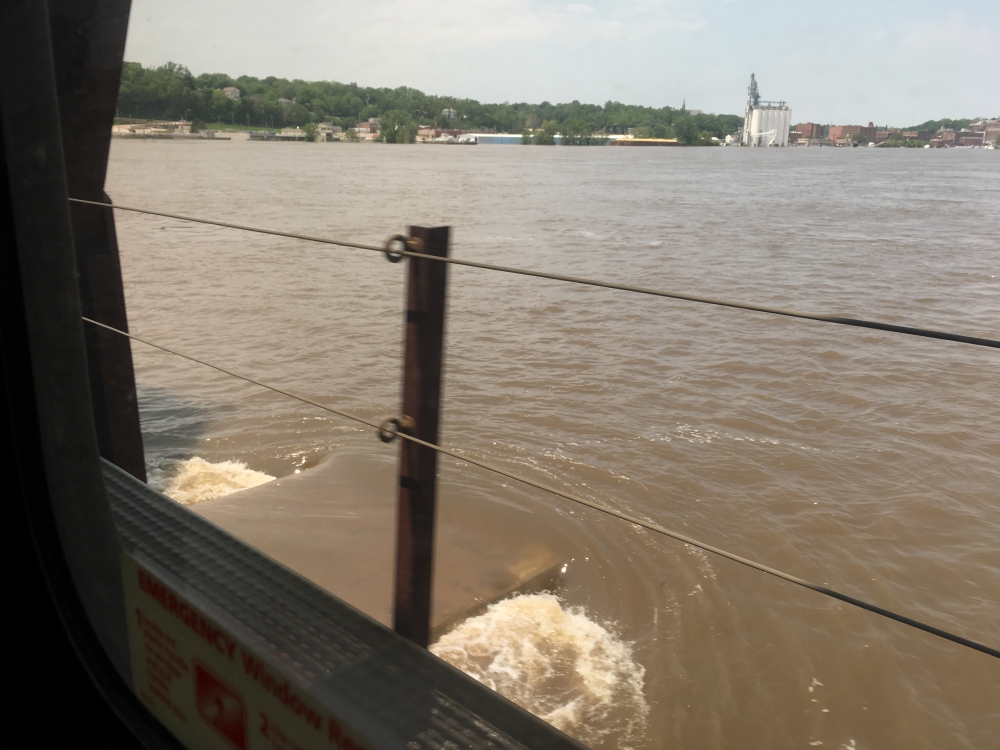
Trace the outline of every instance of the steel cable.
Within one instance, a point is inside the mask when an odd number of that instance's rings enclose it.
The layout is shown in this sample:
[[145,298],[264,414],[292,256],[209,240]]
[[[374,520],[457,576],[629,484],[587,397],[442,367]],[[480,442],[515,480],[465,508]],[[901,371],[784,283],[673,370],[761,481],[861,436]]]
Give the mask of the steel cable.
[[[407,250],[392,251],[398,256],[419,258],[456,265],[520,275],[679,300],[808,320],[872,329],[1000,349],[1000,340],[969,336],[934,330],[841,316],[810,313],[768,306],[737,302],[584,278],[445,257],[428,255]],[[265,229],[144,209],[70,198],[72,202],[106,207],[167,218],[319,243],[386,253],[386,247]]]
[[[400,431],[396,433],[399,437],[520,483],[535,488],[632,524],[802,587],[991,656],[1000,658],[1000,650],[891,611],[757,562],[632,515],[620,512],[595,502],[513,473],[499,467],[406,434]],[[289,391],[234,372],[230,370],[85,317],[84,321],[151,347],[207,367],[252,384],[378,430],[379,424],[337,409]]]
[[314,242],[325,244],[381,252],[385,251],[383,247],[306,235],[278,231],[212,220],[167,213],[94,201],[72,198],[68,198],[70,202],[81,204],[98,206],[189,222],[216,226],[244,231]]

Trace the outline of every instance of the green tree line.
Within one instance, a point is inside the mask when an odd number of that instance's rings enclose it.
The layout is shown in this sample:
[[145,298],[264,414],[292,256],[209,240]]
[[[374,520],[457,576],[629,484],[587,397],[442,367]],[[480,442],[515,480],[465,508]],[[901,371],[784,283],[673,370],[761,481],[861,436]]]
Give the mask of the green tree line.
[[[647,107],[610,101],[602,105],[579,103],[481,103],[475,100],[429,95],[410,87],[374,88],[328,81],[311,82],[270,77],[261,79],[248,76],[233,78],[223,73],[207,73],[195,76],[183,65],[172,63],[149,69],[136,62],[125,62],[118,100],[118,114],[122,117],[175,120],[182,119],[256,127],[302,127],[310,123],[329,122],[347,129],[371,117],[381,117],[383,133],[387,133],[385,119],[392,119],[393,133],[384,137],[402,142],[411,141],[419,124],[467,130],[493,130],[512,133],[540,129],[543,124],[567,135],[566,142],[584,145],[601,139],[595,133],[622,134],[631,129],[640,129],[637,134],[652,137],[675,137],[692,144],[738,132],[743,119],[736,115],[689,114],[684,109]],[[240,89],[240,99],[230,99],[221,89],[231,86]],[[444,109],[455,109],[456,117],[450,121],[441,116]]]
[[959,130],[967,127],[975,120],[969,119],[953,119],[946,118],[937,120],[929,120],[917,125],[910,126],[903,129],[909,131],[928,131],[936,132],[942,128]]

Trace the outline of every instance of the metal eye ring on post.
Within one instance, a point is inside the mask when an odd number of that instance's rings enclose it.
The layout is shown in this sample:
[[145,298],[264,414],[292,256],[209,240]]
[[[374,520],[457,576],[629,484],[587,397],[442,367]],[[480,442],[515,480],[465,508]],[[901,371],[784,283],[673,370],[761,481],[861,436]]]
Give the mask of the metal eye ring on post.
[[[387,238],[384,248],[384,252],[388,260],[393,263],[397,263],[404,258],[406,251],[420,253],[424,251],[424,244],[422,240],[418,238],[409,237],[401,234],[394,234]],[[403,245],[403,250],[393,250],[393,245],[398,242]]]
[[378,437],[384,443],[393,443],[400,433],[407,434],[411,434],[415,427],[415,420],[407,415],[402,417],[393,417],[385,420],[378,426]]

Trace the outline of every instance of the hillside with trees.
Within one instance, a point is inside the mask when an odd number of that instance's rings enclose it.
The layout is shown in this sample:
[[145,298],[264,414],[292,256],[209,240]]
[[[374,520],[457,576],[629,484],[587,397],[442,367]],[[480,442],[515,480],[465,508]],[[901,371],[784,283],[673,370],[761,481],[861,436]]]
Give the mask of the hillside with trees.
[[974,121],[971,119],[951,119],[945,118],[937,120],[929,120],[917,125],[909,126],[904,130],[913,131],[927,131],[936,132],[943,128],[950,129],[960,130],[969,126]]
[[[328,81],[311,82],[276,78],[232,77],[217,72],[194,76],[185,66],[172,63],[151,69],[134,62],[124,63],[118,102],[119,117],[171,120],[194,120],[248,127],[303,127],[310,123],[328,122],[346,129],[373,116],[393,120],[395,134],[402,129],[406,135],[418,125],[436,125],[446,128],[517,133],[543,127],[572,132],[572,142],[582,145],[600,140],[593,133],[621,134],[635,128],[635,134],[644,137],[676,137],[692,145],[738,132],[743,119],[736,115],[688,114],[684,109],[646,107],[609,101],[603,105],[573,103],[514,103],[486,104],[470,99],[428,95],[410,87],[374,88]],[[240,90],[240,98],[232,99],[221,90],[229,86]],[[441,117],[443,109],[453,109],[457,116],[450,121]]]

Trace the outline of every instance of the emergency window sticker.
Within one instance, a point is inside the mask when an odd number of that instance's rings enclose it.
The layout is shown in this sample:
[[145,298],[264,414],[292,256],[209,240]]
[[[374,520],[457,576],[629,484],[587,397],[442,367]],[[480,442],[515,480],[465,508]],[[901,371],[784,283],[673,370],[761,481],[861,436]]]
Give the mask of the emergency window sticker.
[[234,637],[129,555],[123,555],[122,564],[134,691],[166,727],[187,747],[211,750],[369,750],[373,747],[341,720],[319,706],[309,694],[295,685],[265,658]]
[[245,702],[240,694],[212,673],[210,669],[195,658],[194,662],[195,698],[198,715],[232,745],[239,750],[247,750],[246,713]]

